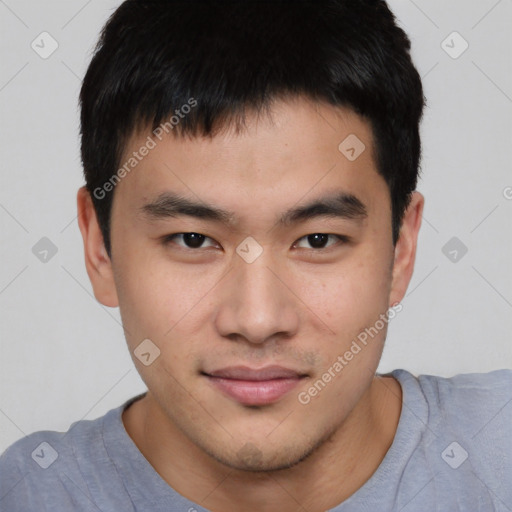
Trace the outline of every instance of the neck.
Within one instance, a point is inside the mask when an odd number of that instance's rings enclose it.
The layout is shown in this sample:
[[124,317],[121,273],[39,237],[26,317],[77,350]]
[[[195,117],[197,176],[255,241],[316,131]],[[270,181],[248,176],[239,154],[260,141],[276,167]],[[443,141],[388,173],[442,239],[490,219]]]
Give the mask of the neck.
[[321,512],[340,504],[359,489],[371,476],[379,466],[392,443],[400,417],[402,396],[400,384],[393,377],[375,377],[372,384],[338,430],[306,459],[291,468],[270,472],[251,472],[232,469],[215,460],[196,446],[180,431],[169,425],[169,421],[149,393],[124,411],[123,420],[126,430],[141,452],[163,479],[175,490],[192,501],[214,512],[264,512],[275,510],[286,512],[305,510],[312,512]]

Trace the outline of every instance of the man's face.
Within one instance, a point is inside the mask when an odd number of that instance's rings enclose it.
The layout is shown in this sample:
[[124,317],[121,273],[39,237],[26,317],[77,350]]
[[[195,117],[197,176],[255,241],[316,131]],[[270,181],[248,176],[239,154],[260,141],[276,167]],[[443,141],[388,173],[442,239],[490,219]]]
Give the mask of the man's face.
[[[352,112],[302,100],[275,103],[272,122],[265,118],[248,117],[247,130],[237,135],[230,130],[211,138],[178,139],[169,135],[157,144],[116,187],[111,223],[112,261],[117,296],[131,354],[147,338],[161,353],[148,367],[134,356],[134,361],[153,398],[170,425],[215,459],[239,469],[273,469],[287,466],[302,460],[339,428],[371,384],[382,351],[386,330],[378,320],[397,299],[392,290],[393,247],[391,233],[391,208],[388,187],[376,170],[370,126]],[[166,195],[178,195],[200,205],[231,212],[224,220],[183,214],[170,215],[175,204]],[[360,333],[376,325],[382,327],[348,359],[344,356]],[[132,139],[121,164],[146,143],[148,133]],[[339,151],[339,144],[353,133],[367,148],[354,160],[362,145],[352,150],[354,138]],[[328,199],[334,208],[328,216],[322,206],[300,213],[304,206]],[[282,223],[282,217],[291,210],[297,210]]]

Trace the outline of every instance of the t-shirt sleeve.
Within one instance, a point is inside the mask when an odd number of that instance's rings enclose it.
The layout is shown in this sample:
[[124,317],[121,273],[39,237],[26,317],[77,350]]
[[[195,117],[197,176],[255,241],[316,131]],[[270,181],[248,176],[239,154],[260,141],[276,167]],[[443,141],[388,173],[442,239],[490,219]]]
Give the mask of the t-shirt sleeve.
[[[37,432],[17,441],[6,450],[0,458],[0,511],[5,512],[59,511],[70,510],[88,511],[99,510],[88,497],[88,491],[79,473],[67,446],[59,440],[64,435],[56,432]],[[56,464],[60,457],[61,464]]]
[[[454,474],[464,469],[489,495],[500,506],[504,503],[512,506],[512,370],[498,370],[489,373],[471,374],[461,374],[448,379],[428,376],[420,376],[421,389],[427,398],[430,409],[429,426],[434,433],[444,433],[443,442],[450,442],[443,450],[443,460],[448,464],[452,464]],[[458,470],[458,463],[466,462]]]

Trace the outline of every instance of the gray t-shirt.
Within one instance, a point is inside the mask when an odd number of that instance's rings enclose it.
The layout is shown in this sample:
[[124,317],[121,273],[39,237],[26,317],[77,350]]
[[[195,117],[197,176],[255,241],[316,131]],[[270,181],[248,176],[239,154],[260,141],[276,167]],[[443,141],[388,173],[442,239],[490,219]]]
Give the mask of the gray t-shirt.
[[[391,373],[401,384],[403,391],[403,406],[395,438],[382,463],[368,481],[346,501],[334,508],[332,512],[385,512],[389,511],[412,512],[512,512],[512,370],[501,370],[483,374],[468,374],[447,378],[425,375],[417,377],[404,370],[396,370]],[[0,511],[5,512],[78,511],[129,512],[134,511],[199,512],[207,510],[180,495],[163,480],[139,451],[125,430],[121,418],[123,409],[139,397],[135,397],[97,420],[75,422],[66,433],[45,431],[34,433],[14,443],[0,458]]]

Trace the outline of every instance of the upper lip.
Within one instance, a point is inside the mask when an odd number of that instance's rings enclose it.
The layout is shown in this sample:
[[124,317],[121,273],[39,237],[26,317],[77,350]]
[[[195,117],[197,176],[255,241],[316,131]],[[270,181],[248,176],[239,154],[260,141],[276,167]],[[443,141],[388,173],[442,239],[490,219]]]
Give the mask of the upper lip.
[[295,370],[275,365],[256,369],[244,366],[233,366],[224,368],[209,372],[205,372],[208,376],[220,378],[251,381],[263,381],[284,378],[299,378],[305,376],[305,374]]

